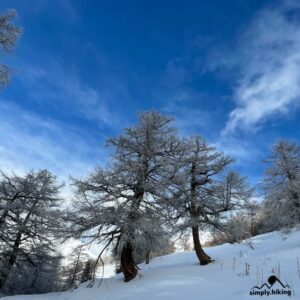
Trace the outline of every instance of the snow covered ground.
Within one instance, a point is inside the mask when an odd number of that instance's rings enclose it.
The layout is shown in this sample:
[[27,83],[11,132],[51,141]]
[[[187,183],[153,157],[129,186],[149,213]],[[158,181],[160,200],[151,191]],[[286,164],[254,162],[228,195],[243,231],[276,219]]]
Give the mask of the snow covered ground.
[[42,295],[15,296],[2,298],[9,300],[55,300],[97,300],[134,299],[152,300],[156,299],[181,300],[204,300],[227,299],[233,300],[270,299],[289,299],[289,295],[250,295],[253,286],[264,287],[260,290],[254,289],[261,293],[284,290],[278,281],[269,290],[268,278],[274,274],[284,285],[290,285],[284,289],[286,292],[290,291],[292,299],[300,299],[300,231],[293,231],[288,235],[284,235],[278,232],[269,233],[255,237],[240,244],[226,244],[206,249],[207,253],[214,258],[215,262],[205,266],[200,266],[193,252],[181,252],[153,259],[149,265],[140,265],[140,275],[134,280],[128,283],[123,282],[121,274],[103,280],[102,285],[98,287],[99,281],[96,282],[93,288],[86,288],[86,284],[72,291]]

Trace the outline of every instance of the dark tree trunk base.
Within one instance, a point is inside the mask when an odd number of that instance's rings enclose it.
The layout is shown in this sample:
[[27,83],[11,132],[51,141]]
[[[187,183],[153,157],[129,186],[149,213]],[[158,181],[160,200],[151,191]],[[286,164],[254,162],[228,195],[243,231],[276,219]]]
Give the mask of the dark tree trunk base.
[[199,258],[200,262],[200,265],[206,265],[214,261],[214,260],[203,251],[203,253],[200,259]]
[[132,252],[133,252],[132,246],[131,246],[130,242],[127,242],[123,247],[121,255],[121,268],[124,275],[124,281],[127,282],[135,278],[137,274],[137,270],[138,271],[135,264]]
[[205,253],[201,245],[199,235],[199,228],[197,227],[192,227],[192,231],[194,246],[195,251],[200,263],[200,265],[206,265],[214,261],[210,256]]

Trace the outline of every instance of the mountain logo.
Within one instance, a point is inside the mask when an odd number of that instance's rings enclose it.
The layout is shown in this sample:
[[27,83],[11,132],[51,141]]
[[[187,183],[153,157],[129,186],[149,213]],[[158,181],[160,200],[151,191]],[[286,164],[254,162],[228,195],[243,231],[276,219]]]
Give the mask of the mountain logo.
[[256,286],[252,287],[249,293],[251,296],[256,295],[264,296],[279,295],[284,295],[291,296],[291,289],[289,285],[288,284],[284,285],[280,279],[273,275],[268,278],[268,282],[261,285],[262,286]]

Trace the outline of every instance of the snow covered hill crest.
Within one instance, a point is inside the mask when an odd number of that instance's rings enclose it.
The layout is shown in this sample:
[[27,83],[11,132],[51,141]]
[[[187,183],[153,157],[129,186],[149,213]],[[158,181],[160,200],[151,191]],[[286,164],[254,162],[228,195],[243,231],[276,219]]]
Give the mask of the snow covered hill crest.
[[[96,281],[93,288],[87,288],[85,283],[73,291],[38,295],[4,297],[5,300],[39,300],[99,300],[136,299],[151,300],[160,299],[175,300],[179,299],[192,300],[209,300],[228,299],[232,300],[271,299],[300,299],[300,231],[293,231],[287,235],[277,232],[260,235],[250,239],[240,244],[226,244],[206,249],[208,254],[214,258],[215,262],[205,266],[200,266],[194,252],[180,252],[153,259],[149,265],[140,265],[140,273],[138,277],[128,283],[123,282],[122,274],[109,278],[105,278],[99,288],[99,281]],[[253,293],[253,287],[258,287],[261,292]],[[291,291],[285,293],[281,290]],[[276,292],[272,292],[272,286]]]

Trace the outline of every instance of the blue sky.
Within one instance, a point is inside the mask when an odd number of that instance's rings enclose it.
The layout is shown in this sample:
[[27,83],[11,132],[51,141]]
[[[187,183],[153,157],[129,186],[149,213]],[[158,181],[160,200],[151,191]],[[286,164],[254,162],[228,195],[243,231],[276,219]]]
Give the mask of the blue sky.
[[300,5],[295,1],[228,0],[194,1],[153,1],[39,0],[1,0],[0,7],[1,12],[9,8],[15,8],[18,12],[17,24],[23,28],[23,33],[13,54],[0,59],[14,69],[11,85],[0,91],[0,161],[1,169],[19,172],[33,168],[48,168],[63,179],[69,176],[83,176],[97,164],[105,163],[108,153],[104,146],[106,138],[119,134],[123,128],[134,123],[138,112],[153,109],[175,116],[181,135],[201,135],[224,152],[236,158],[235,167],[253,183],[257,183],[262,176],[263,166],[261,160],[267,156],[273,143],[279,136],[299,142],[300,66]]

